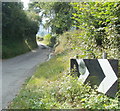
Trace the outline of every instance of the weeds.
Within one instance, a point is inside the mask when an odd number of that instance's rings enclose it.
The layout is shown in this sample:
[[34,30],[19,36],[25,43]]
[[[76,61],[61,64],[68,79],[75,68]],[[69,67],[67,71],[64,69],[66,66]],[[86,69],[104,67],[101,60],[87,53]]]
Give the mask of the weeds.
[[[12,109],[94,109],[120,109],[118,97],[119,97],[119,93],[116,98],[111,98],[103,94],[97,92],[97,86],[92,87],[88,84],[82,84],[82,82],[77,80],[79,78],[70,76],[68,69],[69,69],[69,59],[77,54],[79,54],[79,58],[84,58],[82,57],[90,58],[92,57],[91,53],[95,53],[95,54],[99,59],[101,55],[101,51],[99,51],[99,48],[94,49],[92,52],[88,53],[86,52],[87,48],[87,45],[82,41],[80,37],[78,39],[78,32],[72,33],[74,32],[70,32],[65,34],[59,38],[60,43],[57,47],[55,51],[56,56],[51,59],[51,60],[44,63],[39,66],[38,67],[35,73],[27,83],[22,89],[17,97],[11,103],[9,108]],[[79,46],[78,50],[75,46],[75,42],[77,47],[79,44]],[[79,41],[79,42],[76,41],[80,40]]]
[[14,100],[10,107],[16,109],[16,108],[21,109],[25,108],[36,109],[62,109],[67,108],[74,109],[72,108],[79,109],[118,109],[118,99],[117,97],[113,99],[97,92],[96,88],[92,89],[90,85],[88,84],[84,85],[81,81],[79,81],[75,78],[69,75],[66,74],[63,76],[58,80],[54,81],[50,81],[48,80],[43,83],[42,86],[34,87],[32,86],[28,88],[26,86],[25,89],[21,91],[20,95]]

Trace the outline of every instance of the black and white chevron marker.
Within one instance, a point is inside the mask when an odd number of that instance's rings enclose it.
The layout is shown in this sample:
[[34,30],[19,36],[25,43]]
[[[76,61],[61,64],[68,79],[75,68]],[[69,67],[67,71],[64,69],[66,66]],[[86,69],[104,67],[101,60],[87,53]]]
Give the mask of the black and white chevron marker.
[[84,83],[90,82],[93,85],[97,85],[98,87],[98,91],[112,97],[115,97],[115,95],[118,90],[117,91],[118,83],[118,60],[104,59],[71,59],[71,71],[73,71],[73,68],[76,73],[77,71],[77,76],[79,77],[78,79],[82,81]]

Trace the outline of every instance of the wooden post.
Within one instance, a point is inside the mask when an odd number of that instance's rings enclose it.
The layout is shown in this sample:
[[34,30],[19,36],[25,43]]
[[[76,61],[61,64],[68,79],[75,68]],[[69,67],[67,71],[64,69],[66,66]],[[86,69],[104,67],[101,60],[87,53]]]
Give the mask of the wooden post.
[[103,59],[107,59],[107,53],[105,51],[102,56]]

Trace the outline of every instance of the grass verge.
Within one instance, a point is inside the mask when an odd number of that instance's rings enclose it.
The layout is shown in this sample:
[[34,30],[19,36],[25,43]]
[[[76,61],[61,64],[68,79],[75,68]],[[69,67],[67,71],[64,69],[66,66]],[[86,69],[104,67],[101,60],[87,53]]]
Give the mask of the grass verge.
[[[78,36],[78,34],[72,34],[72,32],[63,35],[61,38],[62,39],[59,45],[56,49],[55,52],[56,56],[53,57],[53,58],[46,62],[38,66],[37,69],[32,77],[27,81],[26,85],[24,85],[20,92],[16,97],[11,103],[9,107],[11,109],[94,109],[92,110],[101,109],[120,109],[120,106],[117,104],[119,103],[118,96],[116,98],[112,98],[108,97],[105,95],[97,92],[97,86],[93,86],[95,87],[93,88],[88,84],[84,85],[74,77],[71,77],[69,71],[69,63],[70,57],[74,57],[76,53],[79,54],[80,59],[81,58],[86,57],[91,58],[93,53],[95,53],[99,58],[100,56],[100,52],[96,47],[96,51],[91,52],[86,54],[86,50],[88,46],[80,39],[81,37],[77,38],[76,35]],[[75,42],[77,47],[79,44],[79,48],[74,46]]]
[[68,57],[70,57],[72,53],[70,51],[68,55],[68,53],[63,53],[59,54],[51,59],[51,60],[39,65],[36,71],[32,77],[27,81],[26,86],[25,84],[19,94],[12,102],[9,107],[11,109],[117,109],[119,108],[118,103],[118,98],[111,98],[97,92],[97,88],[96,86],[93,90],[89,84],[83,85],[85,84],[83,84],[75,78],[69,75],[69,71],[67,70],[65,70],[69,68],[69,61]]

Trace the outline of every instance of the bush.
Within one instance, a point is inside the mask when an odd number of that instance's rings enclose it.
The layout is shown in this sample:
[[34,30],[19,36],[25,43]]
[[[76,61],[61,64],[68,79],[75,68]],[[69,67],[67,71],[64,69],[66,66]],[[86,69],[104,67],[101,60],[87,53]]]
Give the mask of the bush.
[[[38,25],[38,17],[40,17],[36,14],[35,13],[23,10],[23,6],[22,3],[18,2],[5,2],[3,3],[2,4],[2,46],[3,46],[2,50],[3,54],[2,53],[2,58],[8,58],[16,56],[31,50],[37,47],[36,38],[36,34],[38,30],[39,26]],[[25,44],[25,40],[27,41]]]
[[[18,108],[18,109],[22,108],[41,109],[61,109],[68,108],[72,109],[72,108],[76,109],[80,108],[78,109],[119,109],[120,107],[118,107],[118,99],[117,97],[113,99],[97,92],[96,88],[95,86],[93,90],[89,84],[87,84],[85,85],[80,82],[82,81],[78,81],[77,78],[75,78],[71,76],[65,74],[65,75],[61,77],[62,78],[53,82],[48,80],[43,83],[39,88],[39,86],[37,87],[26,87],[18,97],[19,98],[21,98],[19,102],[15,99],[13,104],[12,104],[10,108]],[[22,102],[23,103],[24,101],[24,104],[18,104]],[[16,104],[17,104],[17,106],[13,106]]]
[[38,35],[36,37],[37,42],[38,41],[43,41],[44,39],[44,38]]
[[56,36],[52,36],[51,34],[47,34],[44,38],[47,43],[48,46],[53,47],[54,47],[54,46],[56,43]]

